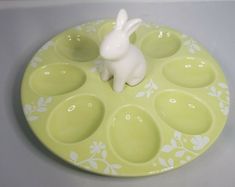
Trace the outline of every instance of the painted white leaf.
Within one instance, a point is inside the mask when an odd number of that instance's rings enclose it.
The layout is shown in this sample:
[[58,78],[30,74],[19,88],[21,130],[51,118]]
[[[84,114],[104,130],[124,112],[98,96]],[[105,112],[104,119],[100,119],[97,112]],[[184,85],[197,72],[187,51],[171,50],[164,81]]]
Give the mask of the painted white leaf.
[[168,158],[168,162],[169,166],[173,167],[174,165],[174,160],[170,158],[169,160]]
[[42,97],[41,96],[38,100],[37,104],[39,105],[37,106],[43,106],[44,104],[44,98]]
[[107,151],[105,150],[103,150],[101,154],[102,158],[105,159],[106,159],[107,155]]
[[212,96],[216,96],[216,94],[211,92],[209,92],[208,95]]
[[117,175],[117,174],[116,170],[111,170],[113,175]]
[[36,110],[39,112],[44,112],[48,110],[44,107],[40,107]]
[[25,106],[24,104],[24,111],[26,115],[31,113],[32,111],[32,106],[30,104],[26,104]]
[[203,140],[205,146],[209,141],[209,138],[206,136],[205,137],[204,135]]
[[40,51],[45,50],[47,50],[49,47],[54,45],[53,41],[48,41],[40,50]]
[[38,119],[38,116],[29,116],[27,119],[30,121],[34,121]]
[[175,154],[176,157],[182,157],[184,155],[185,151],[183,150],[181,151],[177,151]]
[[226,108],[222,109],[222,111],[224,115],[228,115],[229,111],[229,108],[228,107],[224,107]]
[[195,53],[194,49],[190,48],[189,47],[189,51],[192,55],[193,54]]
[[70,151],[70,159],[73,161],[77,161],[78,158],[78,154],[76,152],[72,151],[71,153]]
[[106,174],[109,174],[110,172],[110,168],[107,166],[104,170],[105,175]]
[[195,43],[197,42],[194,42],[194,45],[193,45],[196,50],[199,51],[200,51],[200,46]]
[[93,160],[89,160],[89,163],[92,168],[97,169],[98,167],[97,163]]
[[117,164],[113,164],[110,166],[114,169],[118,169],[121,168],[121,165]]
[[180,139],[181,137],[181,133],[179,131],[175,131],[175,135],[174,133],[175,138]]
[[216,88],[213,86],[211,86],[210,89],[213,93],[216,93]]
[[227,85],[226,84],[221,82],[222,83],[218,83],[218,85],[222,88],[227,88]]
[[165,159],[161,158],[159,158],[159,161],[162,166],[167,167],[167,164]]
[[183,42],[183,45],[188,46],[186,45],[190,45],[191,41],[189,40],[187,40]]
[[52,97],[48,97],[45,102],[46,103],[50,103],[52,101]]
[[172,147],[176,148],[177,146],[177,144],[174,138],[173,140],[172,138],[171,143]]
[[183,38],[187,38],[188,36],[184,34],[182,34],[181,37]]
[[159,89],[158,88],[158,86],[154,83],[153,82],[152,88],[155,90]]
[[145,92],[141,91],[142,92],[138,92],[136,95],[136,97],[141,97],[145,96]]
[[152,95],[153,91],[154,90],[147,90],[146,95],[148,99],[151,95]]
[[38,57],[34,57],[33,60],[33,61],[37,62],[41,62],[42,60],[42,59]]
[[219,102],[219,105],[222,109],[224,107],[224,103],[223,102]]
[[171,151],[173,149],[171,145],[166,145],[164,146],[163,146],[162,150],[163,152],[167,152],[167,153]]
[[97,68],[95,66],[91,68],[90,71],[94,73],[95,72],[97,72]]
[[220,96],[222,92],[220,91],[219,91],[216,93],[217,97],[221,97]]
[[31,66],[35,68],[36,66],[37,68],[37,63],[32,61],[31,64]]
[[76,26],[75,29],[78,30],[82,30],[81,26],[79,25],[80,26]]
[[150,81],[143,87],[147,89],[151,87],[151,81]]

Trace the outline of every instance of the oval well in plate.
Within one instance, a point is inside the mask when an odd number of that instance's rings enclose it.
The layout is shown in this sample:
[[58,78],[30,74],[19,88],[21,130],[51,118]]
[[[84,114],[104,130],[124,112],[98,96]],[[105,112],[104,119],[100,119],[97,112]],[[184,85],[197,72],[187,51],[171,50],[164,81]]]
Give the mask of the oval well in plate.
[[150,57],[155,58],[162,58],[169,57],[176,53],[179,49],[181,45],[181,42],[179,38],[174,34],[173,33],[159,30],[151,33],[144,38],[143,42],[141,47],[144,54]]
[[155,107],[156,111],[161,118],[171,127],[175,129],[184,133],[191,134],[201,134],[207,131],[210,127],[212,123],[212,117],[209,111],[205,105],[198,100],[191,96],[178,91],[164,91],[164,92],[156,96],[155,105]]
[[209,64],[205,61],[194,57],[184,57],[173,60],[164,66],[163,71],[164,76],[170,81],[174,83],[175,84],[185,87],[194,88],[206,86],[213,82],[215,78],[215,75],[213,70]]
[[66,143],[74,143],[79,142],[87,138],[94,133],[101,123],[104,115],[104,107],[102,102],[97,98],[93,96],[77,96],[64,101],[60,104],[54,109],[49,118],[48,125],[48,130],[52,137],[61,142]]
[[95,41],[87,36],[85,36],[85,35],[75,31],[69,31],[65,34],[63,34],[57,39],[56,44],[56,51],[67,58],[72,60],[81,62],[85,62],[93,60],[98,57],[99,53],[99,48]]
[[83,85],[86,80],[86,76],[84,72],[80,69],[72,65],[68,64],[61,64],[57,63],[59,64],[50,64],[42,67],[38,69],[34,72],[33,73],[30,78],[30,84],[33,90],[40,95],[47,96],[59,95],[67,93],[75,90],[79,88]]
[[109,135],[112,146],[118,155],[122,158],[130,162],[137,163],[142,163],[148,161],[154,157],[158,151],[160,146],[160,134],[156,125],[154,121],[148,113],[141,109],[137,107],[133,106],[127,106],[122,108],[115,114],[114,119],[110,127],[109,131]]

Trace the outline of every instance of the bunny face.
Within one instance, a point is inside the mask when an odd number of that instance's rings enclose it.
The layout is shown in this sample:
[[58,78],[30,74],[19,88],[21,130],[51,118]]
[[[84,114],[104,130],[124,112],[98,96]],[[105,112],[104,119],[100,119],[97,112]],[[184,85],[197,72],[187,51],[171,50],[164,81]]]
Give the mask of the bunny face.
[[116,60],[121,58],[127,53],[130,46],[129,39],[130,35],[137,29],[142,21],[141,19],[132,19],[128,21],[128,16],[125,10],[121,9],[118,14],[117,18],[116,19],[116,25],[113,31],[106,36],[100,46],[100,54],[104,59],[111,60]]
[[114,30],[114,31],[107,35],[103,41],[100,47],[100,54],[104,59],[111,60],[116,60],[120,58],[125,55],[128,51],[129,45],[129,37],[123,32]]

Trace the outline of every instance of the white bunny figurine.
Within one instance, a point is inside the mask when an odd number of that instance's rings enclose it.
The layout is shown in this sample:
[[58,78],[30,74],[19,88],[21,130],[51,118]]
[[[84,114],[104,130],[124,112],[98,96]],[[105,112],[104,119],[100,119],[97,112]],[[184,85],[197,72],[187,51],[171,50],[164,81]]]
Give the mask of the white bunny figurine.
[[137,85],[139,83],[143,80],[146,72],[146,64],[145,59],[141,51],[136,47],[129,42],[129,38],[132,33],[139,27],[142,22],[142,19],[134,19],[128,20],[127,12],[123,9],[121,9],[118,14],[116,20],[116,24],[114,30],[109,33],[104,39],[101,44],[100,49],[100,53],[101,57],[105,60],[101,69],[101,79],[105,81],[109,80],[112,76],[114,78],[113,87],[114,91],[119,92],[123,90],[125,83],[129,84],[131,86]]

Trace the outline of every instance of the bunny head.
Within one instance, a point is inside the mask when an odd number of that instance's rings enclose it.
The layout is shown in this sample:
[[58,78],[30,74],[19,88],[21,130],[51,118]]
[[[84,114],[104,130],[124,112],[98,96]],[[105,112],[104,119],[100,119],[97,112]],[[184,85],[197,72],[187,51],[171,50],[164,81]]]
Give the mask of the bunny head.
[[100,54],[104,59],[111,60],[116,60],[122,58],[128,51],[130,43],[129,42],[129,38],[132,33],[138,28],[142,21],[141,19],[134,19],[128,20],[128,16],[126,11],[123,9],[121,9],[118,14],[116,20],[116,24],[114,30],[107,35],[102,42],[100,48]]

